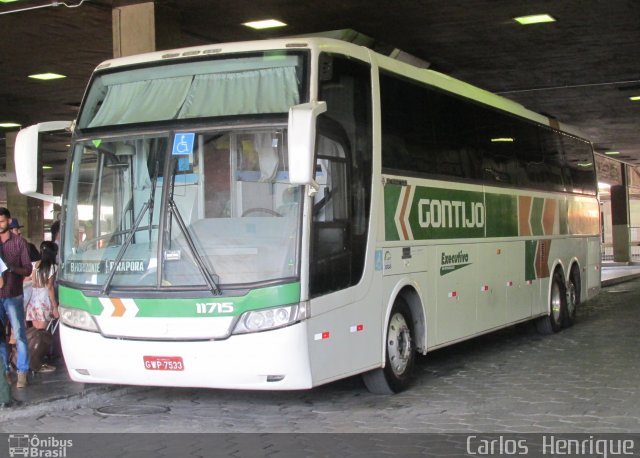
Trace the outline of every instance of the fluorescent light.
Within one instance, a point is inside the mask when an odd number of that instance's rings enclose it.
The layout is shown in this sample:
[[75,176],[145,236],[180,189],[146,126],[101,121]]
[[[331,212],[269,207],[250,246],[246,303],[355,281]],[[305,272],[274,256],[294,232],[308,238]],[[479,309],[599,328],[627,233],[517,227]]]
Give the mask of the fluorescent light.
[[49,170],[53,169],[53,167],[48,165],[43,165],[42,168],[42,170]]
[[272,19],[266,19],[268,20],[255,21],[243,23],[242,25],[258,30],[279,27],[288,25],[278,20]]
[[588,163],[578,163],[577,165],[580,167],[592,167],[593,165],[594,164],[590,162]]
[[17,123],[9,122],[3,122],[5,123],[0,123],[0,127],[3,128],[8,128],[21,127],[21,124]]
[[514,138],[508,137],[503,137],[499,138],[493,138],[492,137],[491,142],[513,142],[515,141]]
[[0,0],[0,3],[9,3],[14,2],[19,0]]
[[603,153],[606,155],[618,155],[621,153],[618,151],[607,151]]
[[640,95],[638,96],[632,96],[628,98],[632,101],[640,101]]
[[29,78],[41,80],[51,80],[65,78],[67,77],[64,75],[53,73],[40,73],[42,74],[37,74],[29,75]]
[[529,25],[534,24],[551,22],[555,22],[555,19],[551,16],[547,14],[540,14],[536,15],[522,16],[513,19],[522,25]]

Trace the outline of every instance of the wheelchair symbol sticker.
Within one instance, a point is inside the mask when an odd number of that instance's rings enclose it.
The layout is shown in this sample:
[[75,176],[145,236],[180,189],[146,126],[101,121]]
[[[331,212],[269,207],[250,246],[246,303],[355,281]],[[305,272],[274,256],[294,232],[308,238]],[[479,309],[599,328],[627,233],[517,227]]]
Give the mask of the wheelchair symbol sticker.
[[172,155],[187,155],[193,153],[193,148],[195,136],[195,133],[177,133],[174,138],[174,142],[172,151]]

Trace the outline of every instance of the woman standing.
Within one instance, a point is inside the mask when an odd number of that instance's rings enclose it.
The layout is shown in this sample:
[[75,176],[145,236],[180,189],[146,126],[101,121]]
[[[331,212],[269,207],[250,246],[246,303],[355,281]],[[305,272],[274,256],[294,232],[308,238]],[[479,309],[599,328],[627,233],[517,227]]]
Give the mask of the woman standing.
[[[32,274],[32,290],[31,297],[27,305],[26,316],[26,320],[32,322],[33,327],[40,329],[46,329],[49,322],[53,318],[59,318],[58,305],[55,296],[54,287],[57,270],[56,260],[57,250],[57,245],[49,241],[43,241],[40,246],[40,253],[41,259],[34,264],[34,268]],[[50,366],[44,363],[38,372],[50,372],[55,370],[55,366]]]

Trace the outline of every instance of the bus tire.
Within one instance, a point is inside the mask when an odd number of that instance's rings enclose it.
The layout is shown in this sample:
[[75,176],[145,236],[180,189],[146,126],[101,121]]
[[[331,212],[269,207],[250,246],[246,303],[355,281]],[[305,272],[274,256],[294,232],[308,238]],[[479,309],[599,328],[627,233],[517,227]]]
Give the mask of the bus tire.
[[573,325],[575,321],[575,317],[577,309],[580,304],[581,297],[580,295],[581,289],[579,268],[575,264],[571,270],[566,290],[567,300],[566,312],[563,324],[564,327],[569,327]]
[[412,317],[408,305],[405,300],[398,297],[392,309],[387,327],[385,355],[385,367],[362,374],[365,385],[370,392],[377,394],[393,394],[405,390],[411,382],[415,359],[415,337]]
[[567,303],[567,296],[565,283],[561,272],[558,268],[553,274],[549,302],[549,315],[536,319],[536,326],[539,333],[544,334],[552,334],[558,332],[561,328],[565,319]]

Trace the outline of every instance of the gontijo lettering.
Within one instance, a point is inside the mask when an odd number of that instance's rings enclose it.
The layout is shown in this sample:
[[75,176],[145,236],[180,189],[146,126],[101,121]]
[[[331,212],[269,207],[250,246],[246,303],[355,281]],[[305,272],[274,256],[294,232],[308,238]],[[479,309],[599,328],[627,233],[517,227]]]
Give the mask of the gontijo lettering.
[[426,228],[430,227],[437,228],[482,228],[485,224],[485,208],[483,202],[473,202],[427,199],[420,199],[418,203],[419,209],[419,223],[421,227]]

